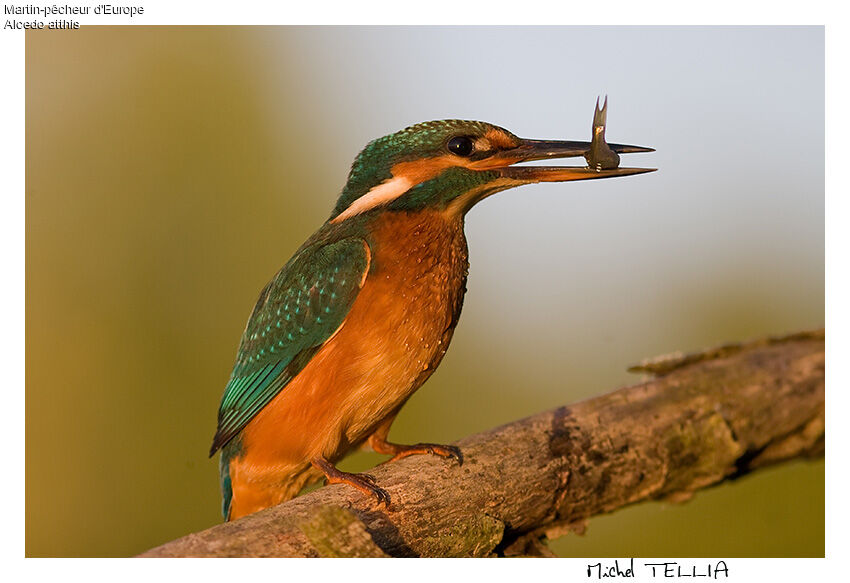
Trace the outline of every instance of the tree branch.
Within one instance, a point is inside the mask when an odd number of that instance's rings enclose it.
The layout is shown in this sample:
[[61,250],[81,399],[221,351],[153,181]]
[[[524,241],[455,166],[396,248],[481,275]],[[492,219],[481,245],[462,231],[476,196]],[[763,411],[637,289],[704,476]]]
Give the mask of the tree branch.
[[587,518],[644,500],[659,499],[686,500],[696,491],[768,465],[799,457],[824,455],[824,334],[823,330],[727,346],[690,355],[675,355],[645,362],[632,370],[657,375],[649,381],[566,407],[561,407],[458,441],[464,455],[463,465],[429,456],[416,456],[378,467],[371,473],[393,498],[389,513],[349,486],[329,486],[264,511],[190,535],[145,552],[142,556],[468,556],[548,554],[541,540],[584,529]]

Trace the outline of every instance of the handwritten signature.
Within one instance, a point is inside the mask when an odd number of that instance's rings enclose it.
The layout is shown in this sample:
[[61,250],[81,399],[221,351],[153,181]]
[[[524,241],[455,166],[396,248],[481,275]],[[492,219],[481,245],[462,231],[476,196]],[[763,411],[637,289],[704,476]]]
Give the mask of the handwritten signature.
[[[725,561],[721,560],[715,563],[693,564],[686,564],[673,561],[667,562],[645,562],[637,566],[642,570],[642,575],[661,578],[692,578],[703,577],[711,579],[729,578],[729,570]],[[616,560],[611,563],[596,563],[587,565],[587,577],[599,579],[610,578],[636,578],[635,558],[630,558],[627,563]]]

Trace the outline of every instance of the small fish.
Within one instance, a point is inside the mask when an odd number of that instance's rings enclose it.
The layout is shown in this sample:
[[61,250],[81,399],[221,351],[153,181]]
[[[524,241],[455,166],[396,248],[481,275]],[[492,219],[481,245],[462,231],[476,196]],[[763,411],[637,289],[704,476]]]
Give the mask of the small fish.
[[607,113],[607,94],[601,110],[599,106],[599,98],[597,98],[592,128],[592,137],[590,149],[584,155],[589,168],[599,171],[618,168],[620,159],[618,154],[609,147],[605,140],[605,132]]

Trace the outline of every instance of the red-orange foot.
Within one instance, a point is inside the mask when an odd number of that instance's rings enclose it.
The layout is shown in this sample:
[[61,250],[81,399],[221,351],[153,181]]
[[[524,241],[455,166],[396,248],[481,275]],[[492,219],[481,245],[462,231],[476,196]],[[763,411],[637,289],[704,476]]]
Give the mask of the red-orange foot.
[[330,462],[322,457],[311,460],[311,464],[322,472],[325,476],[328,484],[335,484],[340,483],[349,485],[357,489],[368,496],[374,496],[379,504],[383,504],[388,509],[391,502],[389,493],[382,488],[376,485],[374,477],[368,474],[357,474],[340,471]]
[[389,461],[393,461],[413,455],[424,454],[436,455],[443,458],[457,460],[458,464],[462,466],[463,458],[460,449],[454,446],[429,443],[422,443],[411,445],[402,445],[388,442],[378,436],[374,435],[369,438],[369,444],[376,453],[394,455]]
[[396,446],[397,450],[394,456],[388,461],[395,461],[413,455],[426,454],[435,455],[447,459],[457,459],[458,465],[462,465],[463,459],[460,449],[454,446],[426,443],[421,443],[407,446],[399,445]]

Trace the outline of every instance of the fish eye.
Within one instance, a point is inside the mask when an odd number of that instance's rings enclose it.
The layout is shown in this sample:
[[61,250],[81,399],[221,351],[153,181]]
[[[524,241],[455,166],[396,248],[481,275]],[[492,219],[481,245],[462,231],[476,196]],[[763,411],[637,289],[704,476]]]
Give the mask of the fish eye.
[[447,144],[447,147],[450,152],[458,156],[467,157],[473,152],[473,141],[469,137],[463,136],[458,136],[450,139]]

